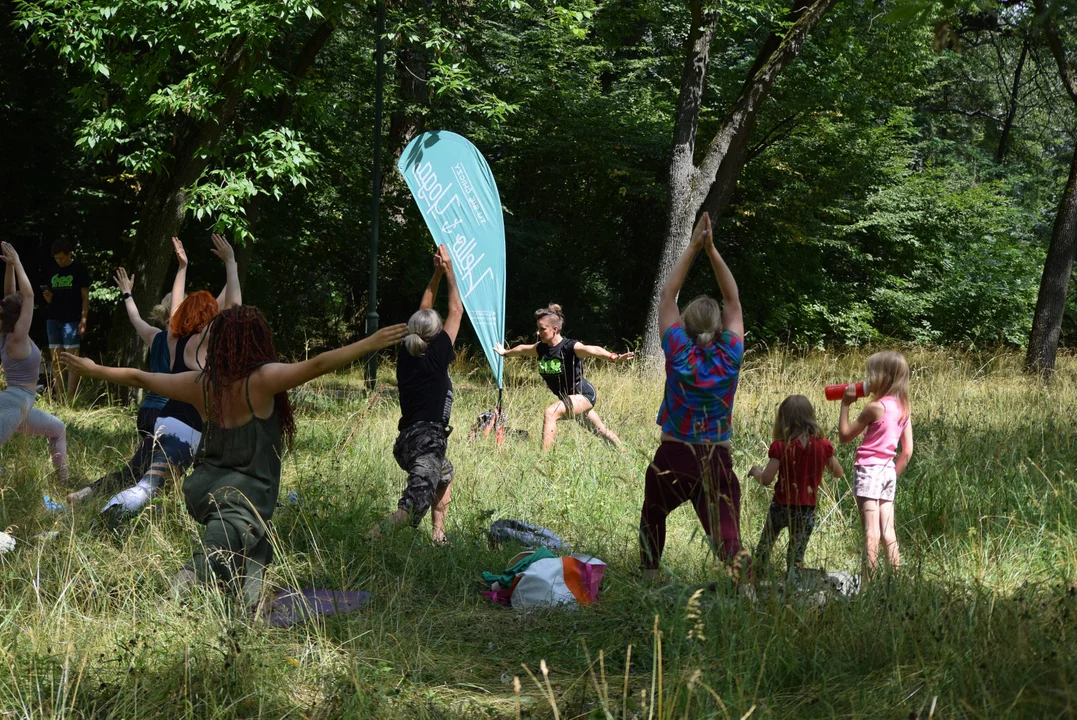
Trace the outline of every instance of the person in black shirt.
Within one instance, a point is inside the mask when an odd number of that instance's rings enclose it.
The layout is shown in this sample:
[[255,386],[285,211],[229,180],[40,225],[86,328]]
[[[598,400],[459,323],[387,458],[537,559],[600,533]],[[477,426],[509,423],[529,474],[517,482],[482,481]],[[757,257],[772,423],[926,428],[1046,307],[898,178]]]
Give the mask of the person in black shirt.
[[[401,415],[398,426],[399,434],[394,445],[394,456],[401,468],[408,472],[407,485],[398,503],[398,509],[386,517],[369,532],[371,537],[380,537],[382,532],[408,522],[416,528],[431,507],[433,541],[440,544],[446,541],[444,526],[451,495],[453,467],[446,455],[452,400],[452,384],[447,370],[455,355],[453,346],[461,324],[463,308],[447,247],[441,244],[434,258],[434,273],[422,297],[420,308],[409,318],[407,334],[399,351],[397,374]],[[448,313],[443,323],[433,306],[443,274],[448,283]]]
[[[63,394],[63,373],[59,363],[59,356],[62,350],[78,356],[81,338],[87,330],[87,325],[90,277],[86,266],[73,258],[73,247],[67,239],[58,239],[52,244],[51,251],[54,261],[47,269],[47,279],[43,287],[43,295],[47,305],[47,332],[52,363],[53,395]],[[78,386],[78,375],[69,370],[67,380],[68,398],[73,398]]]
[[521,345],[508,349],[497,343],[494,350],[504,357],[521,356],[537,357],[540,375],[559,400],[545,409],[542,439],[542,447],[545,452],[551,448],[556,436],[556,422],[563,417],[586,417],[600,436],[619,447],[621,439],[606,427],[594,409],[597,397],[595,389],[583,376],[581,357],[593,357],[618,362],[634,358],[633,352],[617,354],[598,346],[587,345],[561,336],[564,318],[560,305],[552,304],[536,311],[538,343]]

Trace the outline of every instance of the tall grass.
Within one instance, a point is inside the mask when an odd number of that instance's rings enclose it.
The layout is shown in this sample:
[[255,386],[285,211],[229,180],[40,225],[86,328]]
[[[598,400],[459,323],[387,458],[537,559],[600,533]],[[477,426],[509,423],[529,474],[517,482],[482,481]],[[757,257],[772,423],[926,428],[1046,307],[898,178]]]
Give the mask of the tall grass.
[[[96,504],[47,514],[40,495],[64,496],[51,472],[43,439],[17,436],[4,447],[0,520],[20,542],[0,563],[0,644],[7,662],[0,679],[0,710],[4,717],[201,718],[277,717],[484,718],[998,717],[1063,717],[1077,710],[1077,506],[1074,360],[1064,359],[1057,381],[1046,389],[1021,377],[1016,354],[982,356],[911,350],[915,457],[899,485],[897,512],[905,567],[850,600],[817,604],[811,596],[749,600],[720,582],[698,593],[720,576],[688,506],[671,516],[663,585],[649,586],[639,579],[636,532],[644,471],[654,450],[661,382],[628,369],[588,369],[599,394],[597,410],[627,444],[620,453],[581,427],[563,421],[553,453],[538,452],[542,408],[551,400],[528,364],[509,363],[505,401],[512,427],[531,431],[529,441],[511,437],[500,452],[490,439],[467,442],[467,425],[496,399],[481,368],[454,367],[457,395],[450,455],[457,469],[446,548],[429,543],[429,522],[376,543],[365,538],[368,527],[395,504],[405,477],[390,455],[398,414],[389,374],[376,397],[361,393],[357,374],[330,377],[295,395],[300,412],[296,450],[284,462],[282,498],[295,489],[302,500],[279,508],[275,521],[276,562],[269,577],[279,585],[368,590],[374,599],[363,611],[284,629],[258,627],[224,594],[201,589],[183,605],[170,600],[166,580],[187,558],[200,529],[187,517],[177,485],[119,533],[96,521]],[[482,530],[500,516],[542,524],[610,564],[600,603],[593,607],[522,614],[484,601],[479,572],[502,569],[515,548],[490,549]],[[748,358],[734,412],[736,471],[765,459],[773,412],[786,394],[807,393],[833,436],[838,408],[822,401],[823,384],[862,377],[865,353],[795,355],[777,351]],[[76,411],[50,407],[68,423],[73,470],[88,481],[122,461],[134,442],[132,413],[100,406]],[[829,481],[821,501],[821,524],[809,545],[807,564],[857,572],[860,536],[856,511],[844,481]],[[743,538],[750,549],[757,539],[771,492],[744,482]],[[852,448],[841,448],[839,458],[850,468]]]

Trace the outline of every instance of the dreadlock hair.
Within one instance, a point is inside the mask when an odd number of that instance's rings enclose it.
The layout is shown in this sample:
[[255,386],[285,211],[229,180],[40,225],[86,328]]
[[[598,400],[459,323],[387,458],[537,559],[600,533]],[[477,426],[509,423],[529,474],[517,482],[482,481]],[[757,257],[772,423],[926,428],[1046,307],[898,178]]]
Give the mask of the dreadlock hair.
[[216,299],[209,291],[203,290],[187,295],[169,322],[169,327],[174,337],[184,337],[202,331],[219,310]]
[[[229,391],[235,383],[244,381],[260,366],[278,361],[272,331],[262,313],[255,307],[239,305],[221,312],[210,321],[209,340],[203,373],[209,382],[210,403],[207,403],[210,420],[219,424],[221,411],[229,397]],[[283,441],[288,448],[292,448],[296,427],[292,408],[287,392],[280,392],[274,396],[274,406],[279,419]]]

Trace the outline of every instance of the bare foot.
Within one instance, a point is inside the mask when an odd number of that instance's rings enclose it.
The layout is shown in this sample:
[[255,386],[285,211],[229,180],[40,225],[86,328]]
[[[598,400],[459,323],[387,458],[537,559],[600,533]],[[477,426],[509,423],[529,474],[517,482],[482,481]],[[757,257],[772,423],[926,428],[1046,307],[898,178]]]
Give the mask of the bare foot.
[[367,535],[371,539],[381,539],[385,533],[393,531],[402,524],[406,522],[408,518],[408,511],[399,509],[394,512],[386,516],[373,526]]
[[433,528],[431,539],[435,545],[446,546],[450,544],[443,528]]
[[87,486],[79,490],[68,494],[66,499],[70,503],[75,503],[85,499],[93,495],[94,494],[94,490],[92,486]]

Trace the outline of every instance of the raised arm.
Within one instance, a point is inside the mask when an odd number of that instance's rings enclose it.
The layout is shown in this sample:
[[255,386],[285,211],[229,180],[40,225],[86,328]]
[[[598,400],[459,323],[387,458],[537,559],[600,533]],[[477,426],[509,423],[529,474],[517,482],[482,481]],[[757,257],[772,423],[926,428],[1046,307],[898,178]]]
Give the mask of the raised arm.
[[743,317],[737,284],[731,272],[714,245],[712,232],[709,232],[709,220],[708,223],[708,231],[705,248],[719,286],[723,299],[723,307],[722,320],[723,330],[727,330],[743,337]]
[[20,314],[12,333],[12,339],[16,342],[21,342],[28,339],[33,315],[34,295],[32,287],[17,253],[9,243],[4,242],[0,244],[0,250],[4,261],[7,265],[5,272],[5,285],[6,287],[8,274],[13,274],[18,293],[22,301]]
[[114,280],[121,291],[128,317],[140,338],[146,345],[151,345],[154,338],[161,330],[151,326],[142,319],[134,299],[131,293],[135,276],[128,276],[124,267],[119,267],[114,276]]
[[271,363],[263,366],[251,375],[251,383],[260,391],[270,395],[287,391],[325,374],[346,366],[362,356],[396,344],[408,334],[407,324],[398,324],[382,328],[372,335],[348,346],[325,352],[307,360],[296,363]]
[[841,444],[847,444],[862,434],[869,424],[882,418],[885,411],[881,403],[874,401],[868,403],[856,420],[851,422],[849,418],[850,406],[857,399],[855,385],[849,385],[843,397],[839,414],[839,440]]
[[578,358],[589,357],[602,359],[614,362],[619,362],[629,360],[634,357],[634,353],[630,352],[618,354],[607,350],[601,346],[593,345],[585,345],[581,343],[577,343],[574,347],[574,353]]
[[499,343],[495,343],[494,350],[503,357],[522,357],[524,356],[537,357],[537,343],[533,344],[521,344],[511,348],[506,348]]
[[462,320],[464,309],[461,296],[460,296],[451,259],[446,245],[442,244],[438,249],[438,253],[435,257],[435,263],[440,265],[446,277],[448,288],[448,312],[444,324],[444,330],[449,337],[451,342],[455,343]]
[[441,279],[444,275],[444,271],[439,261],[439,255],[435,253],[434,258],[435,269],[428,285],[425,289],[420,304],[420,309],[432,309],[438,293]]
[[188,262],[187,256],[182,243],[177,237],[173,237],[172,242],[178,263],[178,267],[172,287],[170,316],[176,313],[185,298],[185,281]]
[[212,234],[212,239],[214,246],[212,252],[216,255],[225,263],[226,275],[226,285],[224,293],[224,302],[219,304],[219,310],[224,310],[234,306],[242,304],[242,297],[238,274],[238,268],[233,249],[228,241],[218,234]]
[[704,243],[711,233],[709,213],[704,212],[696,224],[690,242],[673,267],[666,279],[660,293],[659,312],[659,337],[663,337],[668,329],[678,322],[680,318],[680,312],[677,303],[677,298],[697,254],[703,247]]
[[151,373],[132,368],[118,368],[98,365],[88,358],[63,352],[60,359],[67,368],[81,376],[100,379],[110,383],[153,391],[163,396],[193,405],[205,418],[202,383],[198,380],[200,373],[193,371],[175,374],[161,373]]
[[4,297],[5,296],[12,294],[16,291],[15,272],[14,263],[5,263]]

